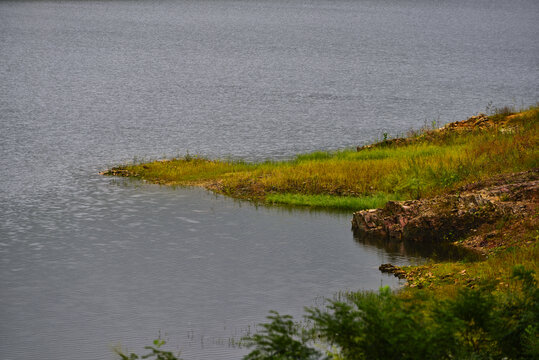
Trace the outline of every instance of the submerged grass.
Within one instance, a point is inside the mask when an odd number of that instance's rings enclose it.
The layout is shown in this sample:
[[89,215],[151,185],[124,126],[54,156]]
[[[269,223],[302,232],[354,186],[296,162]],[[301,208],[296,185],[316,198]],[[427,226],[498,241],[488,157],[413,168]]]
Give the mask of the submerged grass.
[[360,151],[349,149],[332,152],[317,152],[299,155],[288,161],[252,163],[236,161],[212,160],[190,156],[170,160],[128,165],[117,168],[129,175],[157,183],[181,185],[199,185],[233,197],[260,200],[270,203],[354,209],[383,206],[386,201],[392,199],[410,199],[442,194],[461,185],[502,173],[521,171],[539,167],[539,149],[538,144],[539,108],[533,107],[517,114],[507,112],[494,114],[489,118],[496,125],[489,129],[479,129],[464,132],[428,130],[396,143],[386,141]]

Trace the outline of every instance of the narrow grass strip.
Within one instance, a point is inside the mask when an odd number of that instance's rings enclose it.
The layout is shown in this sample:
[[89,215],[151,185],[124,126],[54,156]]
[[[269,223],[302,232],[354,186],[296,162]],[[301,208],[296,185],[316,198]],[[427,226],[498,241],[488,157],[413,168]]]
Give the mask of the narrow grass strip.
[[218,192],[237,198],[264,200],[268,203],[357,210],[383,206],[389,200],[416,199],[444,194],[466,184],[504,173],[523,171],[539,167],[539,108],[532,106],[529,110],[513,115],[491,115],[491,127],[454,131],[428,131],[391,145],[376,145],[362,150],[350,149],[329,152],[321,151],[308,154],[301,154],[288,161],[268,161],[260,163],[205,159],[187,154],[184,158],[125,165],[112,170],[107,174],[135,177],[160,184],[204,186]]
[[315,195],[293,194],[287,193],[285,194],[271,194],[266,197],[266,202],[272,204],[283,204],[297,206],[306,206],[320,208],[329,208],[358,211],[359,210],[379,208],[384,206],[388,201],[393,200],[397,201],[402,199],[398,194],[389,194],[379,193],[374,195],[358,197],[344,196],[320,195]]

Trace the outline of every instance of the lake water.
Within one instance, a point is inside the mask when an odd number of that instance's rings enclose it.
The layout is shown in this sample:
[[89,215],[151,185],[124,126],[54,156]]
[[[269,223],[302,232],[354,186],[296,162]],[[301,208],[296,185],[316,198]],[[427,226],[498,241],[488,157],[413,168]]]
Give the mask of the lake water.
[[427,124],[461,120],[492,105],[531,105],[539,99],[539,5],[535,0],[417,1],[384,0],[358,1],[215,1],[0,1],[0,358],[5,359],[112,359],[109,346],[118,343],[138,351],[161,333],[173,348],[180,348],[185,359],[237,359],[247,352],[229,343],[252,331],[271,309],[299,316],[304,305],[315,305],[344,289],[375,289],[382,285],[399,286],[395,279],[377,272],[380,262],[405,264],[423,259],[417,252],[354,240],[350,228],[350,214],[258,207],[194,189],[176,189],[99,176],[97,172],[115,164],[142,158],[195,154],[252,160],[288,158],[299,152],[355,146],[373,141],[385,132],[396,135]]

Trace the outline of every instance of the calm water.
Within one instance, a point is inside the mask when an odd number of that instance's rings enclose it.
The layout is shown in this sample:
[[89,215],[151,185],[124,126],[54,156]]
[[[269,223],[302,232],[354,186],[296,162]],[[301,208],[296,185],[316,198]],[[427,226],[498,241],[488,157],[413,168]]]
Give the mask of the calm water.
[[387,132],[396,135],[432,122],[457,121],[493,105],[531,105],[539,99],[539,5],[535,0],[417,1],[382,0],[372,1],[72,1],[0,2],[0,359],[111,359],[110,345],[119,342],[137,352],[161,331],[186,359],[238,359],[246,350],[229,347],[229,339],[244,336],[273,309],[298,316],[304,305],[315,305],[342,289],[374,289],[383,284],[397,286],[397,281],[376,271],[381,262],[404,264],[422,259],[413,251],[353,240],[348,215],[258,207],[192,189],[173,189],[98,176],[98,171],[133,158],[153,158],[189,153],[252,160],[286,158],[298,152],[363,145]]

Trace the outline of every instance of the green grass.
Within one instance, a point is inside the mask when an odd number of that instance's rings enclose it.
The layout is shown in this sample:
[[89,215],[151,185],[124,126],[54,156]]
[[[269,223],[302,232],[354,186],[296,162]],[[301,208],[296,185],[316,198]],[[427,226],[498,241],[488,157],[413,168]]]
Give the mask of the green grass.
[[526,170],[539,167],[539,108],[533,107],[514,116],[510,112],[498,113],[490,117],[497,123],[504,124],[488,130],[478,130],[464,133],[456,132],[439,132],[431,130],[420,133],[399,144],[382,143],[365,150],[348,149],[332,152],[320,151],[308,154],[302,154],[289,161],[269,161],[258,163],[250,163],[238,161],[212,160],[190,156],[170,160],[120,166],[131,176],[162,184],[187,185],[197,185],[237,198],[254,199],[273,203],[333,208],[360,209],[367,205],[375,207],[383,205],[387,199],[413,199],[443,194],[462,185],[499,174]]
[[535,239],[532,244],[525,246],[521,242],[517,245],[492,254],[484,261],[470,262],[459,261],[445,262],[434,262],[420,266],[413,266],[404,268],[410,277],[408,281],[411,287],[428,288],[442,298],[454,296],[462,286],[475,287],[490,282],[498,292],[503,293],[511,287],[517,286],[511,278],[511,273],[514,266],[522,265],[537,272],[538,267],[539,247]]
[[401,200],[401,197],[397,194],[388,194],[382,193],[368,196],[356,197],[346,196],[314,195],[292,194],[286,193],[288,194],[268,194],[265,199],[267,203],[274,204],[283,204],[297,206],[306,206],[316,208],[329,208],[345,210],[360,210],[378,208],[383,207],[389,200]]

